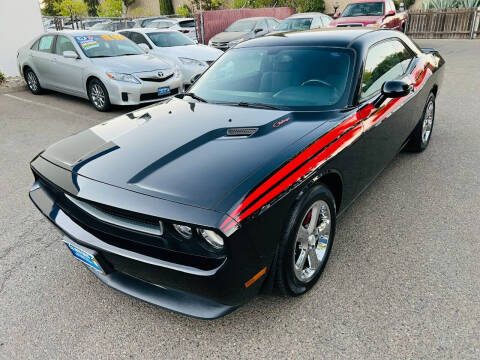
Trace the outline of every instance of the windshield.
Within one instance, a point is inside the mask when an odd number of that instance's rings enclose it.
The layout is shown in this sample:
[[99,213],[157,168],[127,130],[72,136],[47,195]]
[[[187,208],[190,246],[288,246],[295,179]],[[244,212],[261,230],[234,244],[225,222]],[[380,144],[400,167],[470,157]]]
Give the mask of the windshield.
[[341,17],[345,17],[368,16],[379,16],[383,15],[383,2],[367,2],[365,3],[355,3],[347,5],[345,9],[341,15]]
[[251,103],[267,105],[292,110],[313,110],[329,108],[334,108],[341,105],[346,96],[348,79],[351,72],[353,60],[353,50],[345,49],[318,47],[294,47],[281,46],[265,48],[260,47],[231,49],[219,58],[199,79],[189,91],[211,103]]
[[129,55],[135,55],[142,54],[145,52],[134,43],[121,34],[104,34],[101,35],[74,36],[74,38],[86,56],[90,58],[101,57],[111,57]]
[[178,46],[195,45],[194,41],[193,41],[184,35],[178,32],[158,32],[154,33],[148,33],[147,35],[151,40],[157,47],[171,47]]
[[282,31],[290,31],[305,30],[310,29],[312,18],[290,18],[282,21],[275,29],[275,30]]
[[258,21],[252,20],[240,20],[235,22],[225,29],[225,32],[249,32],[253,30],[257,22]]
[[113,26],[113,25],[114,24],[106,22],[108,23],[97,23],[91,27],[93,28],[91,29],[100,30],[108,30],[114,27]]

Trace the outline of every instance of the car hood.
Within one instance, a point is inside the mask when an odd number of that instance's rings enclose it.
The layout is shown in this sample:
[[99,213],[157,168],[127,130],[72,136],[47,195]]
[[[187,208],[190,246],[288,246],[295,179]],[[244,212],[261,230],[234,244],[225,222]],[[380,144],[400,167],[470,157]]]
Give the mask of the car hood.
[[137,55],[123,56],[101,58],[90,58],[93,64],[102,67],[107,71],[111,71],[131,74],[132,73],[166,69],[170,69],[172,65],[167,62],[152,55],[142,54]]
[[228,42],[239,39],[244,38],[249,34],[251,34],[248,32],[222,32],[209,39],[215,42]]
[[156,48],[156,53],[160,56],[165,55],[168,51],[168,54],[177,57],[182,57],[205,61],[213,61],[223,54],[222,51],[208,46],[202,45],[188,45],[186,46],[177,46],[165,48]]
[[359,16],[355,17],[341,17],[334,20],[329,24],[332,26],[336,26],[340,24],[359,23],[363,24],[364,25],[376,23],[383,16]]
[[[167,200],[208,209],[215,209],[215,205],[251,174],[261,169],[272,159],[283,162],[291,156],[286,148],[320,125],[319,121],[305,121],[301,119],[302,113],[298,115],[284,111],[257,109],[191,102],[175,98],[170,101],[126,114],[65,139],[49,147],[41,156],[47,160],[76,174],[108,184]],[[227,128],[250,127],[259,128],[252,136],[227,136]]]

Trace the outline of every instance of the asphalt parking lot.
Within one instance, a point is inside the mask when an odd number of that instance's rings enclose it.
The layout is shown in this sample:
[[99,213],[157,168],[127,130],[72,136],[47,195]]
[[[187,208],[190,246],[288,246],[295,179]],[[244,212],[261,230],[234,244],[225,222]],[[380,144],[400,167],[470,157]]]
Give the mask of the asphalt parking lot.
[[25,90],[0,95],[0,359],[42,358],[169,358],[299,358],[438,359],[443,358],[480,359],[480,61],[480,41],[423,40],[420,45],[437,47],[447,60],[445,80],[437,102],[436,122],[430,147],[422,154],[401,153],[339,221],[332,254],[320,282],[306,295],[295,299],[261,296],[228,316],[214,321],[202,321],[169,312],[121,294],[103,285],[79,262],[75,261],[61,241],[61,236],[35,208],[28,198],[28,190],[32,182],[28,163],[38,152],[57,140],[127,111],[120,108],[111,113],[97,113],[87,101],[53,93],[36,97]]

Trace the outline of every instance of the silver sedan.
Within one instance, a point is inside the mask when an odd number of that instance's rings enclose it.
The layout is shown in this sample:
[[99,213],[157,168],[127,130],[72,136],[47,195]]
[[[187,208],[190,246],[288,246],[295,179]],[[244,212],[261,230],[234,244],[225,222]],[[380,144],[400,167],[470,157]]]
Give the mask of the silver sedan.
[[176,94],[183,91],[183,80],[179,67],[169,60],[158,58],[147,54],[136,44],[122,35],[110,32],[100,31],[60,31],[41,35],[19,50],[17,57],[17,61],[20,73],[25,77],[29,89],[35,94],[40,94],[43,89],[49,89],[89,99],[98,111],[107,111],[111,104],[120,105],[132,105],[157,101]]

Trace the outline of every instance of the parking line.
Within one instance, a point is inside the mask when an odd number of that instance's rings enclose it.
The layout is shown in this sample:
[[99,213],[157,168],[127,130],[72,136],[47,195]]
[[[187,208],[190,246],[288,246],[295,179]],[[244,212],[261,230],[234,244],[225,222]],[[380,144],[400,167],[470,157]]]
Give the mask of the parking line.
[[27,103],[33,104],[39,106],[40,106],[56,111],[62,112],[71,115],[79,117],[86,119],[90,119],[92,118],[81,115],[77,113],[66,110],[53,106],[33,101],[19,97],[9,94],[4,94],[4,96],[21,101]]

